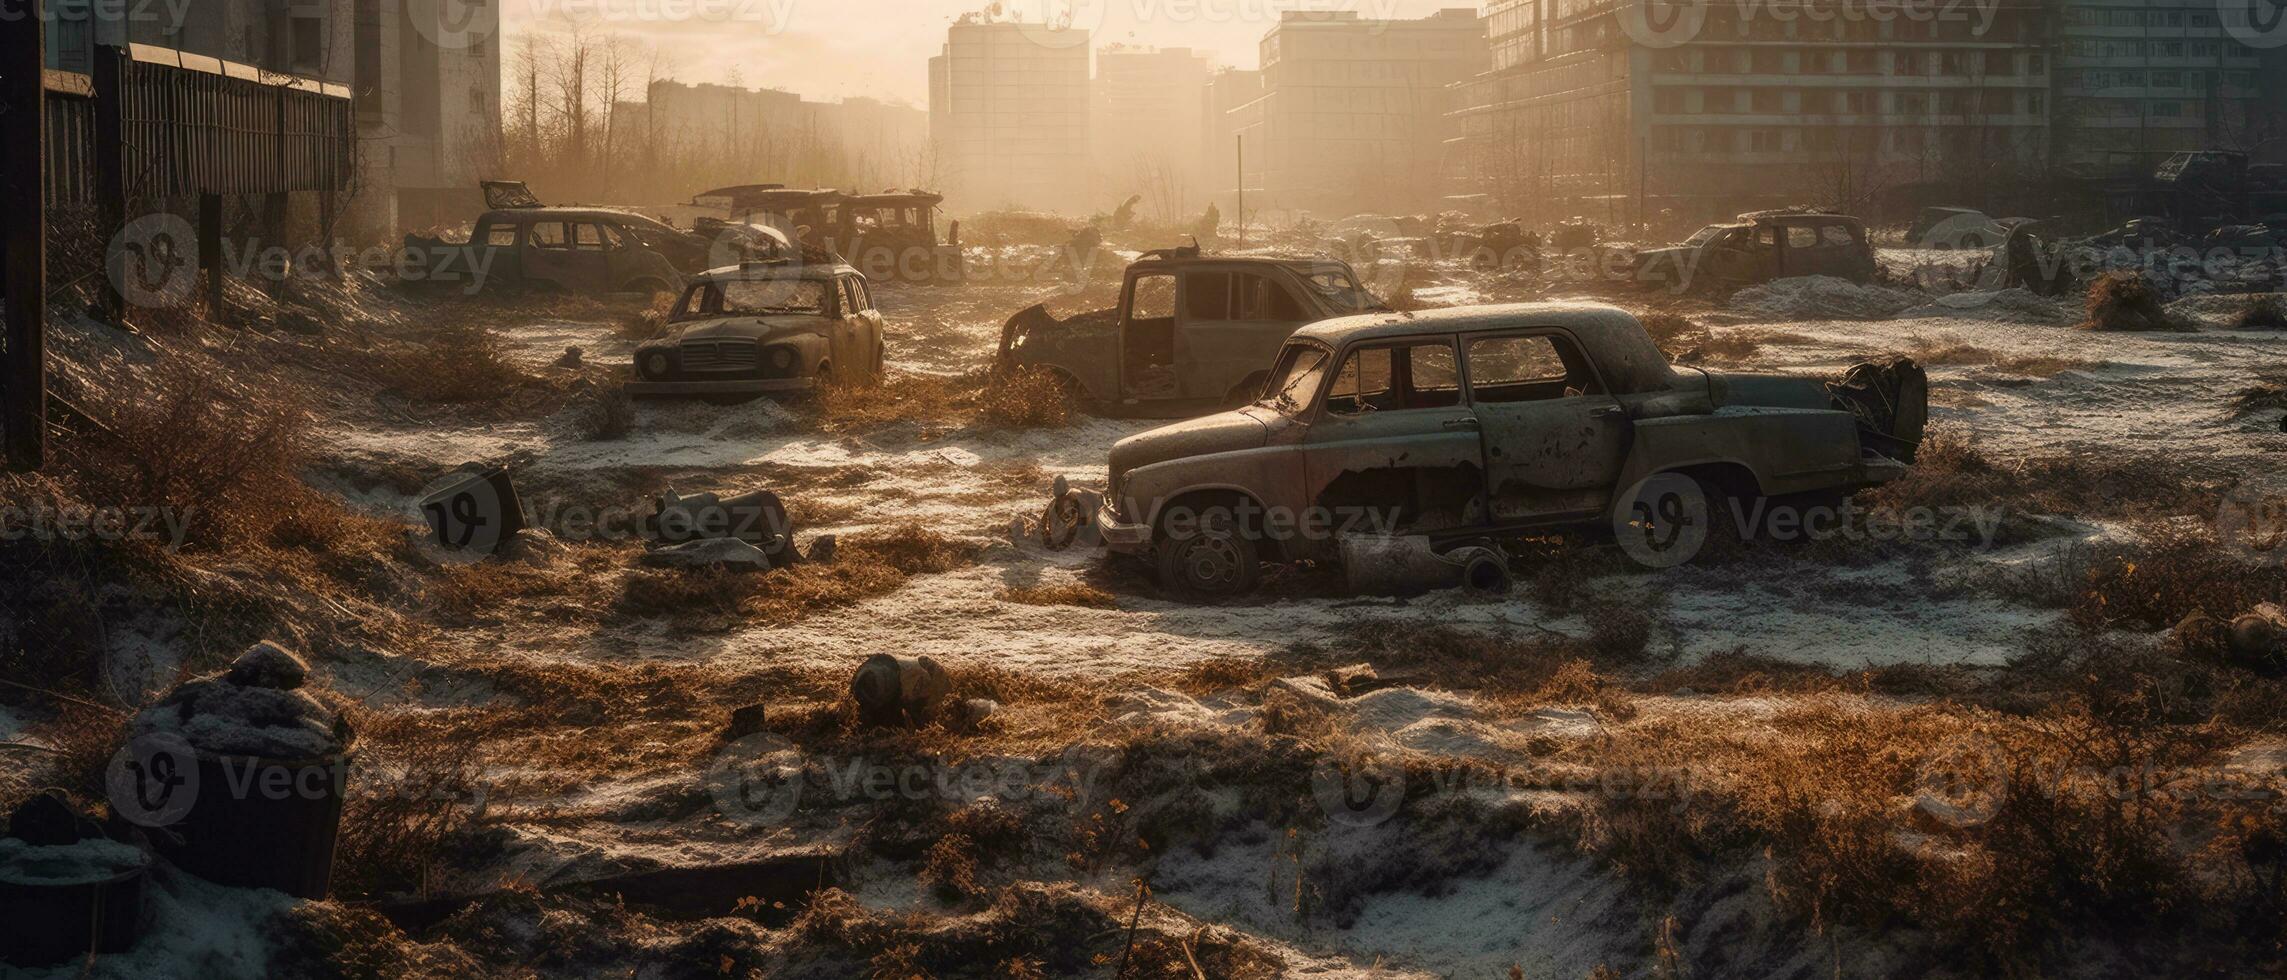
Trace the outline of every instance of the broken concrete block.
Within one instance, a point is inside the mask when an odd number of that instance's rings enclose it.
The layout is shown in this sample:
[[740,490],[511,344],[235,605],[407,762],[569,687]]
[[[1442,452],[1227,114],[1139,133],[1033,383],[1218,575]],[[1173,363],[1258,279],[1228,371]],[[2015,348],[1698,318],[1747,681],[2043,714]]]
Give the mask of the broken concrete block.
[[641,562],[646,566],[668,568],[730,568],[766,571],[773,567],[770,558],[763,550],[745,541],[734,538],[709,538],[655,548],[642,555]]
[[901,657],[879,653],[867,659],[854,674],[851,685],[851,694],[858,707],[861,721],[869,725],[917,727],[935,719],[952,690],[951,676],[930,657]]

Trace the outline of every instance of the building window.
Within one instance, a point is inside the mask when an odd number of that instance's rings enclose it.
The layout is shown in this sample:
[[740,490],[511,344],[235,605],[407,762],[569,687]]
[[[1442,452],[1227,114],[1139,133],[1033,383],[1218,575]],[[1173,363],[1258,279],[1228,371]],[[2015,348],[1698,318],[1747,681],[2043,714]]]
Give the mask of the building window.
[[1750,132],[1750,148],[1753,153],[1775,153],[1780,151],[1782,146],[1780,134],[1776,131],[1759,129]]

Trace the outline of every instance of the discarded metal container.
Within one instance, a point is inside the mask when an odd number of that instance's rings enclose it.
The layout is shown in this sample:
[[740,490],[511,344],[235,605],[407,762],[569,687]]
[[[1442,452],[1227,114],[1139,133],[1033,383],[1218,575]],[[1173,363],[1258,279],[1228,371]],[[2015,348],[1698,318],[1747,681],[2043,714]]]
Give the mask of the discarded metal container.
[[154,849],[183,870],[214,883],[236,887],[271,888],[298,898],[324,899],[329,891],[331,868],[345,799],[348,771],[355,754],[354,746],[332,756],[295,762],[197,752],[198,794],[186,814],[154,835]]
[[0,921],[7,924],[0,932],[0,962],[22,968],[50,966],[91,953],[107,954],[124,952],[134,944],[143,929],[145,865],[97,880],[67,883],[23,883],[0,879]]

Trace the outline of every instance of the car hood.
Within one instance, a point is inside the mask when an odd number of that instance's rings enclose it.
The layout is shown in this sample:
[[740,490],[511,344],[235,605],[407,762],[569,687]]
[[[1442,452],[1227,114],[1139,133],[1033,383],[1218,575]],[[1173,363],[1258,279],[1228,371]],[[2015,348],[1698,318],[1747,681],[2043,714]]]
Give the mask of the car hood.
[[829,321],[821,317],[800,315],[762,317],[732,317],[692,322],[673,335],[677,341],[692,340],[749,339],[760,341],[774,340],[788,335],[818,333],[826,329]]
[[1266,444],[1269,430],[1264,423],[1242,410],[1206,416],[1161,427],[1121,439],[1111,449],[1109,470],[1113,474],[1122,474],[1136,468],[1173,459],[1258,448]]

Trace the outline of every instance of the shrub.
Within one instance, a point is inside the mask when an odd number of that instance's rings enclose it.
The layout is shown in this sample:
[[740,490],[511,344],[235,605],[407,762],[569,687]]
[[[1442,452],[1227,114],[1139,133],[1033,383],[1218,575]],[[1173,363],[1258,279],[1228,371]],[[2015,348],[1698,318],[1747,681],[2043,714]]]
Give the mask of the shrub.
[[2287,330],[2287,307],[2278,296],[2267,296],[2253,301],[2234,318],[2231,328],[2241,330]]
[[374,353],[371,370],[382,383],[417,401],[454,404],[497,401],[530,377],[510,360],[495,334],[481,326],[455,320],[435,329],[418,342]]
[[981,422],[992,427],[1014,429],[1061,428],[1070,423],[1072,395],[1063,377],[1050,368],[1020,367],[992,379],[977,394],[978,415]]
[[2190,328],[2169,315],[2159,294],[2141,274],[2131,271],[2113,271],[2091,283],[2087,299],[2087,319],[2079,325],[2079,329],[2097,331],[2182,331]]

